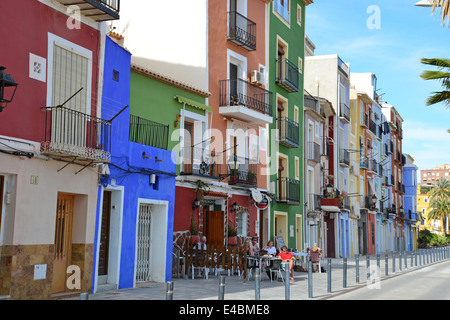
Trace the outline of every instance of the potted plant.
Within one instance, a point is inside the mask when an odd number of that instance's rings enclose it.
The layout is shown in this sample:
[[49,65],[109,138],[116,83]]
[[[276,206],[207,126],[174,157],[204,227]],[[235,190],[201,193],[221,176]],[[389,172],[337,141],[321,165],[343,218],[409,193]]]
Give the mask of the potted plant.
[[228,225],[228,244],[231,245],[237,245],[237,231],[235,227],[231,225],[231,221]]
[[237,183],[238,175],[238,169],[230,169],[229,183],[231,184],[235,184]]
[[203,202],[204,196],[209,193],[209,188],[208,184],[200,180],[198,180],[196,184],[196,189],[195,187],[194,193],[196,197],[193,204],[192,209],[193,209],[191,219],[191,227],[190,225],[191,237],[190,242],[193,243],[198,243],[200,240],[199,232],[198,232],[194,217],[195,215],[196,209],[200,207]]

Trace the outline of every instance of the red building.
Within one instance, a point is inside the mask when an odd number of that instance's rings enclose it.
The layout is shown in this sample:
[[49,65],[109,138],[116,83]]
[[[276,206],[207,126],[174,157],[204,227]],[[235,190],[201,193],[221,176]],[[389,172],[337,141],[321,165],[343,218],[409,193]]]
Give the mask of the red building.
[[[100,118],[104,39],[106,32],[106,20],[118,19],[118,1],[104,1],[82,0],[69,7],[70,1],[22,0],[18,1],[3,1],[0,5],[4,27],[0,29],[0,35],[3,45],[0,54],[0,63],[19,85],[14,98],[0,114],[0,199],[8,199],[0,209],[0,295],[6,295],[14,299],[49,299],[54,294],[73,290],[87,292],[91,287],[95,217],[97,197],[98,173],[97,164],[109,162],[109,124]],[[72,266],[76,272],[78,281],[72,286],[66,284],[67,270]]]

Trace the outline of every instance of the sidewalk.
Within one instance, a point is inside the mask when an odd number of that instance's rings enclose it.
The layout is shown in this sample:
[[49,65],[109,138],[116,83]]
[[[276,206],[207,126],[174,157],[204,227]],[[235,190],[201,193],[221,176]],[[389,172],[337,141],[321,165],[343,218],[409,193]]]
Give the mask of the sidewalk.
[[[328,292],[328,273],[312,273],[312,298],[309,297],[308,272],[294,272],[295,283],[290,283],[289,292],[290,300],[315,300],[326,299],[349,290],[354,290],[384,279],[399,275],[428,266],[433,263],[420,263],[420,258],[416,267],[414,257],[411,265],[411,256],[408,254],[406,269],[403,257],[401,261],[402,267],[400,271],[400,259],[396,256],[395,263],[395,274],[393,270],[393,261],[390,255],[388,261],[388,275],[386,276],[385,257],[383,253],[380,257],[380,268],[377,267],[377,256],[370,256],[370,264],[369,275],[372,281],[367,283],[368,274],[366,264],[366,256],[360,256],[359,261],[359,283],[356,283],[356,263],[355,258],[347,258],[347,270],[346,285],[344,289],[344,268],[343,259],[331,259],[331,292]],[[173,300],[218,300],[220,276],[209,275],[209,279],[198,278],[194,279],[173,279]],[[89,295],[89,300],[166,300],[166,283],[145,283],[139,285],[135,288],[129,289],[113,290]],[[225,274],[225,300],[255,300],[255,283],[254,278],[244,283],[237,275],[227,276]],[[261,272],[260,293],[260,300],[286,300],[285,285],[282,281],[270,281],[265,272]],[[321,267],[327,270],[327,258],[321,260]]]

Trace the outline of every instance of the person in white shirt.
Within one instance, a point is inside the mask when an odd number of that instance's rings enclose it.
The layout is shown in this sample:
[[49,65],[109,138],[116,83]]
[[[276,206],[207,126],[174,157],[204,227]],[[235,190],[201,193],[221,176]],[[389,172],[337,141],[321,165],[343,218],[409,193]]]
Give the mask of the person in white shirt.
[[273,256],[276,256],[277,252],[276,248],[273,245],[273,241],[269,241],[267,244],[267,246],[265,250],[269,253],[267,254],[269,254]]
[[206,250],[207,249],[207,245],[206,244],[207,240],[206,236],[202,236],[200,240],[201,241],[197,243],[197,247],[200,251],[200,249]]
[[258,240],[257,237],[253,237],[251,243],[250,242],[249,252],[252,257],[256,252],[260,251],[259,250],[259,245],[257,241]]

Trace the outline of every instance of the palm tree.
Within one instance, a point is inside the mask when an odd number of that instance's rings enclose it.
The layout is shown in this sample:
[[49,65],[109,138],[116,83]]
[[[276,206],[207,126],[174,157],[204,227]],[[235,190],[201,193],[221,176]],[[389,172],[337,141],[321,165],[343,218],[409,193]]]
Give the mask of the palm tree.
[[428,216],[429,219],[438,219],[444,222],[444,234],[445,236],[447,231],[446,229],[448,217],[450,214],[450,180],[444,179],[446,178],[442,178],[436,185],[436,187],[431,190],[429,194],[430,196],[430,206],[431,210]]
[[438,68],[438,70],[429,71],[425,71],[419,76],[425,80],[436,80],[440,81],[444,90],[443,91],[435,92],[426,100],[426,105],[429,106],[442,102],[448,107],[450,108],[450,59],[446,58],[433,58],[429,59],[425,58],[421,58],[421,63],[428,65],[434,66]]
[[450,27],[449,19],[450,21],[450,0],[431,0],[432,2],[432,11],[433,15],[435,11],[439,6],[441,9],[441,21],[443,25],[448,24]]

